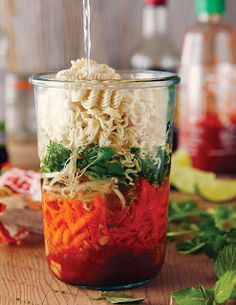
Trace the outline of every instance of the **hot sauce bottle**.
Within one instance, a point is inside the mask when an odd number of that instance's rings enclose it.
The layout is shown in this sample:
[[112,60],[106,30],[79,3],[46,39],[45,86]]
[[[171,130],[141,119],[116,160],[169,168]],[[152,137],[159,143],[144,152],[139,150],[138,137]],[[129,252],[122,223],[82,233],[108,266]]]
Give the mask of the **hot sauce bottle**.
[[236,173],[236,31],[234,27],[223,20],[223,15],[225,11],[225,0],[195,0],[195,7],[198,18],[197,24],[190,28],[186,35],[182,55],[180,70],[182,81],[180,88],[179,119],[178,121],[179,133],[179,148],[186,150],[191,156],[193,167],[204,170],[211,171],[218,173]]

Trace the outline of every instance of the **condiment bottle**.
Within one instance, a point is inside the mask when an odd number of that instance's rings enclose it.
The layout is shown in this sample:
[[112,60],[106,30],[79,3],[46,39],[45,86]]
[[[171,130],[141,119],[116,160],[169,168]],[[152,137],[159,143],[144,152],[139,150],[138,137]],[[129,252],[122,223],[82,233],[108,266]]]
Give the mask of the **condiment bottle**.
[[5,91],[4,93],[5,76],[7,59],[8,41],[7,36],[5,35],[1,29],[0,30],[0,170],[7,164],[8,160],[8,155],[6,145],[5,121]]
[[167,0],[145,0],[143,8],[142,36],[141,39],[140,46],[136,53],[133,55],[131,60],[132,68],[137,69],[144,69],[161,70],[175,72],[179,63],[179,58],[178,53],[175,49],[172,43],[171,38],[168,34],[168,13]]
[[179,140],[179,148],[186,150],[191,157],[193,167],[204,170],[211,171],[218,173],[228,173],[232,172],[236,173],[236,31],[234,27],[223,20],[223,15],[225,11],[225,0],[196,0],[195,5],[198,21],[194,26],[190,28],[186,34],[182,55],[180,70],[180,74],[182,81],[180,88],[179,116],[178,120]]

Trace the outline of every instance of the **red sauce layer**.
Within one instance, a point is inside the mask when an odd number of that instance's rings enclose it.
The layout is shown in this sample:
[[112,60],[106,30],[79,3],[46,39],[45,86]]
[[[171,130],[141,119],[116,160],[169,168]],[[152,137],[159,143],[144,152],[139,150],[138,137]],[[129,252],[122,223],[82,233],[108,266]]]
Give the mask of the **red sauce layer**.
[[133,187],[123,191],[124,194],[133,194],[134,198],[132,203],[124,208],[118,203],[116,195],[104,197],[97,193],[94,199],[92,211],[85,210],[81,201],[77,200],[69,200],[50,193],[43,193],[43,209],[44,215],[46,248],[49,265],[57,277],[65,282],[82,285],[97,286],[103,286],[125,284],[142,281],[154,277],[159,271],[163,263],[165,251],[168,200],[169,194],[169,181],[164,182],[161,187],[157,188],[153,186],[143,178]]

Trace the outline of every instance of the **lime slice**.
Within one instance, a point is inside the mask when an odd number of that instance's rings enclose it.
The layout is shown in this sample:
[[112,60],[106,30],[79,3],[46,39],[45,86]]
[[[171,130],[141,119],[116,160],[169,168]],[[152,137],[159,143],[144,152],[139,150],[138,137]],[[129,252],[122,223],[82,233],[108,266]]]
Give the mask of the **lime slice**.
[[235,198],[236,198],[236,180],[235,180],[234,180],[212,179],[214,180],[210,181],[199,180],[197,184],[197,189],[200,195],[206,199],[210,201],[217,202],[222,202],[231,200]]
[[172,166],[170,180],[171,185],[178,189],[181,192],[189,194],[196,194],[197,190],[197,187],[200,181],[204,181],[205,184],[207,184],[211,182],[211,181],[215,179],[215,174],[210,172],[204,172],[200,170],[194,169],[190,167],[181,166],[173,164]]
[[183,150],[179,150],[181,149],[178,150],[173,154],[172,159],[172,163],[174,166],[176,165],[180,166],[191,167],[192,163],[191,165],[191,159],[187,152]]

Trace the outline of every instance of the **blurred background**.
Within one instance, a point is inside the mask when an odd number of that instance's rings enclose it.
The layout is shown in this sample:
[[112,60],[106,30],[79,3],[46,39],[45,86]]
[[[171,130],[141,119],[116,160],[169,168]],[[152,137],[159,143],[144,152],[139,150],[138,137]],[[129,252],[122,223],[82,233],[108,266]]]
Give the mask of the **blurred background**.
[[[216,128],[206,127],[206,139],[216,134],[209,149],[221,149],[220,154],[225,154],[225,142],[235,158],[236,143],[236,131],[235,98],[235,80],[224,83],[221,91],[217,93],[212,88],[212,79],[219,76],[224,79],[225,72],[230,79],[234,79],[236,62],[235,43],[236,34],[229,29],[225,29],[220,20],[215,20],[215,12],[211,23],[211,13],[205,11],[204,5],[210,5],[216,2],[219,7],[213,7],[213,11],[218,8],[226,21],[236,27],[236,0],[227,0],[226,12],[222,6],[223,0],[198,0],[199,8],[199,15],[194,8],[195,0],[91,0],[91,26],[92,58],[102,63],[106,63],[116,68],[127,68],[158,69],[168,70],[180,73],[182,78],[189,79],[191,73],[191,85],[180,97],[185,110],[185,102],[193,106],[187,115],[184,112],[183,117],[191,116],[191,111],[196,111],[196,105],[200,105],[199,112],[215,99],[218,106],[214,108],[214,112],[220,111],[226,113],[227,119],[223,118],[224,123],[219,123],[218,116],[213,119],[219,133],[215,133]],[[30,74],[49,71],[57,71],[70,65],[70,61],[85,56],[83,38],[83,23],[82,0],[0,0],[0,25],[2,29],[0,37],[1,95],[0,122],[4,120],[0,132],[0,163],[4,163],[8,159],[5,146],[5,132],[7,136],[7,147],[11,164],[36,169],[38,165],[36,145],[36,122],[34,110],[33,91],[27,80]],[[191,36],[191,25],[203,17],[203,22],[199,29],[199,35]],[[194,70],[189,69],[190,62],[186,65],[187,60],[194,62],[191,57],[193,50],[198,50],[195,56]],[[196,136],[187,134],[181,146],[190,146],[185,140]],[[223,134],[227,134],[227,140],[222,144],[219,139]],[[185,55],[183,51],[183,44],[186,31],[190,34],[185,41]],[[232,158],[228,158],[227,171],[231,166]],[[204,26],[210,22],[209,30],[205,31]],[[197,164],[196,167],[205,170],[204,165]],[[224,96],[219,104],[217,100],[219,95]],[[204,122],[210,122],[209,117],[204,116]],[[202,123],[198,116],[198,129]],[[200,160],[205,164],[209,164],[209,160]],[[202,140],[205,155],[206,143]],[[210,19],[204,21],[206,14]],[[214,166],[208,170],[216,171]],[[203,78],[203,74],[208,75],[207,79]],[[201,146],[198,153],[202,155]],[[216,67],[216,61],[221,65]],[[212,161],[219,163],[218,159]],[[196,74],[196,64],[198,70]]]
[[[84,55],[82,20],[82,0],[0,0],[0,20],[2,27],[8,33],[10,46],[9,53],[8,70],[16,72],[39,72],[52,71],[69,66],[71,59],[75,59]],[[92,42],[92,57],[100,62],[104,62],[117,68],[126,68],[130,66],[130,58],[137,49],[140,41],[142,22],[142,12],[143,0],[91,0],[91,6],[92,24],[91,28]],[[184,34],[189,25],[193,24],[197,18],[194,9],[194,0],[169,0],[168,17],[168,30],[176,47],[180,52],[183,42]],[[225,18],[236,25],[236,5],[235,0],[227,0],[227,12]]]

